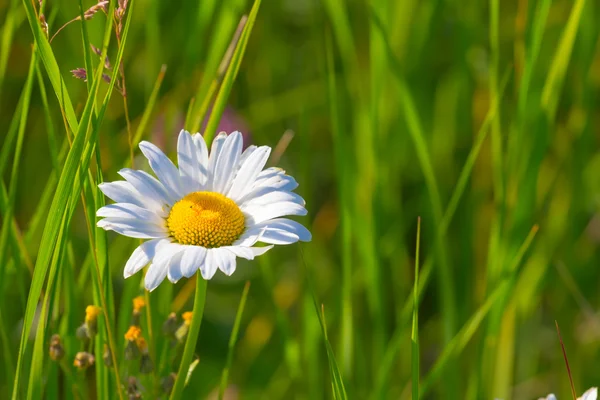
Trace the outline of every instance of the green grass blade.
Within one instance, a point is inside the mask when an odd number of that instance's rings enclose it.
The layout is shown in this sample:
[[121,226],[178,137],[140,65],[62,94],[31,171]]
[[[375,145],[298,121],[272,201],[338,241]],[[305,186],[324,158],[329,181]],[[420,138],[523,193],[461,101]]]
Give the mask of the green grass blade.
[[[57,238],[63,213],[73,196],[73,192],[79,193],[78,176],[81,165],[81,171],[87,170],[92,151],[84,153],[84,149],[87,142],[87,132],[91,122],[95,96],[97,92],[104,58],[101,59],[100,65],[89,96],[83,111],[80,124],[75,120],[71,120],[69,109],[71,103],[67,96],[60,90],[56,90],[59,101],[64,107],[67,121],[71,127],[77,126],[77,133],[66,159],[50,209],[44,230],[28,298],[19,350],[19,355],[13,389],[13,400],[18,397],[20,373],[27,344],[27,340],[33,319],[35,310],[49,266],[50,259],[57,246]],[[43,61],[53,86],[56,82],[59,89],[65,89],[50,47],[37,22],[32,4],[24,0],[25,7],[36,42],[39,44],[40,56]],[[105,57],[112,26],[112,19],[108,17],[103,53]],[[103,110],[105,109],[114,85],[114,75],[113,81],[103,105]],[[110,4],[109,12],[114,12],[114,3]],[[123,46],[120,47],[118,58],[122,56]],[[91,136],[97,135],[97,129],[94,129]],[[128,25],[126,24],[124,38],[126,34]],[[67,226],[71,217],[67,216]],[[129,23],[131,12],[128,16]],[[96,140],[92,137],[92,143]]]
[[57,242],[61,243],[61,248],[54,252],[50,268],[51,270],[46,292],[43,300],[36,333],[33,350],[33,356],[30,369],[29,381],[27,395],[27,400],[33,400],[42,398],[42,385],[44,381],[44,361],[46,338],[45,332],[49,316],[51,299],[54,293],[53,290],[56,271],[61,262],[60,261],[64,253],[65,245],[66,241],[63,240],[65,229],[66,214],[64,212]]
[[534,70],[538,60],[543,36],[552,0],[542,0],[537,3],[535,16],[533,17],[531,40],[529,47],[528,45],[529,50],[526,54],[526,59],[518,93],[518,99],[519,117],[524,120],[527,109],[530,88]]
[[[446,236],[450,225],[456,212],[458,206],[465,193],[471,175],[482,146],[489,133],[491,122],[496,114],[496,110],[490,108],[476,136],[475,142],[472,147],[460,173],[458,180],[442,219],[441,223],[436,234],[436,240],[443,240]],[[393,363],[401,349],[403,337],[401,329],[397,329],[387,349],[385,356],[378,373],[378,387],[376,390],[377,394],[382,390],[382,386],[391,372]],[[420,274],[420,281],[418,284],[418,298],[421,298],[429,282],[433,268],[433,257],[429,256],[426,260]],[[410,295],[404,305],[402,311],[402,321],[409,321],[413,311],[413,306],[414,296]],[[503,79],[502,94],[508,82],[509,73],[507,72]]]
[[222,400],[224,396],[227,385],[229,374],[233,360],[233,355],[239,331],[242,316],[249,291],[250,285],[250,281],[247,281],[244,287],[236,315],[231,335],[228,346],[228,351],[225,366],[222,373],[218,399]]
[[20,112],[19,125],[11,173],[11,178],[8,193],[8,199],[3,216],[3,220],[8,222],[2,224],[0,239],[0,277],[4,276],[3,269],[7,260],[9,238],[15,236],[11,234],[11,228],[14,228],[13,217],[17,191],[18,177],[20,169],[21,156],[27,123],[30,102],[34,76],[37,62],[36,50],[34,46],[31,59],[26,83],[23,90],[24,100]]
[[331,379],[332,390],[334,399],[347,399],[347,396],[343,378],[337,363],[334,352],[328,337],[324,311],[324,306],[319,307],[318,305],[315,288],[310,276],[310,272],[303,258],[304,268],[306,272],[306,277],[307,285],[312,296],[313,304],[316,313],[318,317],[326,349]]
[[573,47],[581,19],[585,2],[585,0],[576,0],[570,14],[559,44],[557,48],[543,89],[541,101],[542,107],[547,113],[549,120],[553,120],[556,113],[557,104],[561,94],[564,79],[571,57]]
[[525,254],[530,247],[537,233],[538,229],[537,225],[532,228],[511,262],[510,267],[497,286],[485,301],[463,326],[463,327],[447,346],[445,346],[441,354],[423,381],[421,387],[420,396],[424,396],[428,391],[433,383],[450,363],[448,362],[455,356],[460,354],[477,330],[488,313],[497,302],[508,297],[513,290],[517,281],[519,271],[519,267]]
[[197,276],[196,289],[194,299],[193,315],[186,341],[181,361],[173,389],[169,398],[171,400],[176,400],[182,398],[183,389],[191,362],[194,354],[203,316],[205,303],[206,299],[207,281],[202,278],[198,272]]
[[143,113],[142,117],[134,135],[133,142],[134,147],[140,142],[149,123],[160,91],[161,86],[165,76],[166,70],[167,69],[166,65],[162,65],[161,69],[155,82],[151,93]]
[[235,28],[235,24],[238,19],[240,14],[238,10],[244,2],[234,1],[228,6],[222,7],[217,22],[216,20],[215,29],[211,36],[212,38],[208,52],[204,74],[195,95],[191,113],[191,126],[187,128],[192,132],[198,132],[200,128],[209,103],[212,99],[217,83],[220,65],[222,61],[223,56],[230,41],[231,34]]
[[418,288],[419,266],[420,242],[420,229],[421,221],[419,217],[417,228],[417,236],[415,256],[415,275],[413,287],[413,313],[411,337],[412,347],[411,345],[412,355],[411,359],[412,393],[412,400],[419,400],[419,389],[420,367],[419,342],[418,313]]
[[207,143],[210,143],[215,134],[222,115],[226,105],[227,101],[241,64],[259,8],[262,0],[255,0],[243,30],[239,41],[236,46],[234,51],[226,73],[218,93],[204,133],[204,136]]
[[347,154],[348,148],[342,130],[342,124],[337,95],[337,86],[334,68],[333,50],[328,36],[326,42],[328,84],[329,88],[329,99],[336,164],[338,176],[338,195],[342,217],[342,303],[342,320],[340,328],[341,341],[340,362],[347,377],[350,373],[353,362],[353,342],[352,279],[352,266],[351,262],[352,242],[352,222],[349,202],[350,194],[348,188],[348,180],[347,175],[350,168]]

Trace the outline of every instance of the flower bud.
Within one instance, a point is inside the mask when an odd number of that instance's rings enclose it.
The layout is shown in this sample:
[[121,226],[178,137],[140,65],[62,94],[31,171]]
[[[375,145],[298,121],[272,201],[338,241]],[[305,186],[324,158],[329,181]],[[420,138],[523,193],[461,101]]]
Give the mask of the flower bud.
[[75,357],[75,359],[73,365],[79,369],[80,370],[84,370],[93,365],[94,365],[95,359],[93,355],[89,353],[85,352],[78,352]]
[[50,342],[49,351],[49,355],[52,360],[57,361],[61,360],[64,356],[65,355],[65,351],[60,337],[58,334],[55,334],[51,337]]
[[176,331],[178,326],[177,317],[175,313],[170,313],[167,319],[164,323],[162,328],[163,332],[166,336],[172,336],[174,335]]

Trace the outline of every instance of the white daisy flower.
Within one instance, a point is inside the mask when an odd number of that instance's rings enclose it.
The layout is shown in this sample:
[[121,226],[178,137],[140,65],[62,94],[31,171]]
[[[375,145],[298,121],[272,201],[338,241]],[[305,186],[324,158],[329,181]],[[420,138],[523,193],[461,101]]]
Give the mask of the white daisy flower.
[[[268,146],[251,146],[242,152],[242,136],[238,131],[230,134],[220,133],[213,141],[210,153],[202,136],[182,130],[178,139],[178,169],[161,150],[151,143],[143,141],[139,146],[158,179],[143,171],[124,169],[118,172],[126,180],[99,184],[101,191],[117,203],[100,208],[96,214],[103,218],[96,224],[101,228],[134,238],[150,239],[135,249],[124,268],[124,277],[128,278],[150,263],[145,279],[145,288],[151,292],[167,277],[173,284],[183,277],[191,277],[199,269],[204,279],[212,279],[218,268],[229,276],[236,270],[236,257],[250,259],[263,254],[277,244],[288,244],[311,240],[311,234],[304,226],[283,216],[308,214],[302,197],[292,192],[299,184],[279,168],[264,168],[271,150]],[[255,247],[258,242],[270,244],[263,247]]]
[[[595,387],[591,387],[593,388],[588,389],[582,396],[577,398],[577,400],[597,400],[598,390],[599,389]],[[557,400],[556,396],[553,394],[549,394],[548,396],[544,398],[540,398],[539,400]]]

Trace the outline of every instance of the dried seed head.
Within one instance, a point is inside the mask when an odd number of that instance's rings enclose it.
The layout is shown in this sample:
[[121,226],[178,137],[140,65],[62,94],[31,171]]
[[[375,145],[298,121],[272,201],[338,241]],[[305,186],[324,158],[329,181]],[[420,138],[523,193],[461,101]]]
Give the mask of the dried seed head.
[[[92,44],[90,44],[92,51],[99,56],[103,55],[102,54],[102,51],[98,48]],[[111,67],[111,65],[108,56],[106,56],[104,64],[104,66],[106,69],[110,69]]]
[[113,363],[112,354],[109,346],[106,343],[104,344],[103,361],[105,365],[106,366],[110,368],[113,367]]
[[139,349],[135,341],[128,341],[125,348],[125,359],[128,360],[132,360],[137,359],[140,355],[141,354]]
[[161,382],[161,387],[162,389],[165,394],[170,394],[172,390],[177,376],[175,373],[172,373],[162,379]]
[[188,324],[184,322],[184,323],[180,325],[175,334],[176,339],[180,342],[184,341],[187,335],[189,330],[189,326]]
[[82,80],[87,81],[87,71],[83,68],[76,68],[78,69],[71,70],[71,72],[75,78],[82,79]]
[[90,46],[93,52],[97,54],[99,57],[102,53],[101,50],[92,44],[90,44]]
[[76,337],[80,340],[86,340],[90,338],[90,333],[89,335],[88,327],[87,323],[84,322],[82,325],[77,328],[76,333]]
[[75,357],[75,359],[73,365],[79,369],[80,370],[84,370],[93,365],[95,361],[95,359],[93,355],[89,353],[85,352],[78,352]]
[[65,351],[60,337],[58,334],[55,334],[51,337],[50,342],[49,351],[49,355],[52,360],[57,361],[61,360],[64,356],[65,355]]
[[170,313],[162,328],[163,332],[166,336],[173,336],[177,330],[178,326],[177,317],[175,313]]
[[99,0],[98,3],[98,4],[102,9],[105,12],[103,13],[108,13],[108,9],[107,6],[109,2],[110,1],[105,1]]
[[100,1],[96,4],[84,12],[84,18],[87,20],[91,19],[97,12],[102,11],[107,12],[107,8],[108,0],[104,0],[106,1]]
[[140,362],[140,372],[144,374],[148,374],[152,372],[154,368],[154,366],[149,354],[147,352],[142,354]]
[[42,29],[47,39],[48,37],[48,29],[49,31],[48,25],[45,18],[44,14],[40,14],[39,19],[39,21]]
[[140,399],[142,398],[142,394],[140,390],[140,385],[136,377],[132,376],[131,375],[128,379],[127,393],[128,399],[135,400]]
[[136,340],[136,344],[138,347],[138,348],[142,353],[143,354],[147,354],[148,352],[148,346],[146,340],[142,337],[141,337]]
[[103,73],[102,76],[102,78],[105,82],[110,84],[111,78],[108,74]]

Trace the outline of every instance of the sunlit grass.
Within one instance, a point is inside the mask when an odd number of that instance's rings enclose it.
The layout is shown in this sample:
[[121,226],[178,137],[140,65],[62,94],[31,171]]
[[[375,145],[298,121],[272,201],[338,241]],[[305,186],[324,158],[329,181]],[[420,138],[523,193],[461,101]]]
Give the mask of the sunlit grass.
[[[596,370],[600,332],[595,308],[598,302],[598,194],[600,190],[599,124],[600,8],[592,1],[445,2],[308,0],[273,2],[237,0],[171,3],[151,0],[92,2],[10,0],[0,6],[0,216],[0,398],[180,398],[442,398],[446,399],[537,398],[552,392],[569,399],[572,391],[555,325],[559,323],[576,394],[600,383]],[[95,211],[106,203],[97,183],[113,180],[122,167],[147,168],[136,145],[150,139],[172,155],[180,128],[203,132],[209,143],[219,130],[241,130],[246,144],[279,146],[277,164],[295,176],[307,205],[313,242],[275,249],[259,259],[242,263],[231,278],[219,274],[209,282],[194,278],[146,292],[139,275],[123,280],[123,265],[139,242],[97,229]],[[88,304],[100,307],[95,334],[81,336]],[[147,345],[131,347],[133,332]],[[134,299],[144,299],[144,307],[134,311]],[[85,69],[85,81],[70,74]]]

